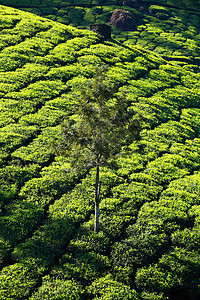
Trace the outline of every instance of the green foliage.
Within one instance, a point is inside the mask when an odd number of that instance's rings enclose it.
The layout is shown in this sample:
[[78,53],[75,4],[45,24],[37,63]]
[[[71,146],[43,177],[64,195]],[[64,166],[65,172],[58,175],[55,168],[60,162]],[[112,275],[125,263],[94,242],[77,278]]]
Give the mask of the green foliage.
[[106,43],[104,44],[93,45],[88,49],[83,49],[82,51],[78,52],[83,55],[97,55],[98,53],[98,56],[103,57],[103,61],[107,63],[107,64],[111,64],[111,65],[115,63],[127,61],[129,62],[137,56],[137,55],[135,52],[122,46],[117,47],[117,50],[114,44],[110,43]]
[[17,195],[17,189],[16,184],[9,184],[8,186],[8,183],[1,179],[0,195],[1,203],[2,207],[3,205],[3,204],[8,202],[14,199]]
[[144,204],[139,213],[137,223],[144,228],[145,227],[154,230],[158,232],[162,231],[163,229],[167,232],[172,232],[179,228],[183,228],[190,223],[187,213],[190,207],[190,205],[182,200],[177,201],[173,199],[172,200],[168,199],[163,199],[156,202],[154,200],[153,202]]
[[[0,26],[1,30],[0,45],[0,182],[0,268],[1,299],[71,299],[119,299],[195,299],[199,299],[199,230],[200,226],[199,157],[199,9],[196,1],[187,0],[187,11],[176,7],[186,8],[186,1],[162,1],[157,6],[150,0],[144,3],[151,6],[152,14],[142,14],[134,9],[130,9],[142,23],[133,32],[112,30],[112,40],[104,41],[91,31],[83,30],[91,22],[108,22],[113,11],[118,8],[115,0],[74,1],[35,0],[26,2],[27,10],[42,14],[46,17],[68,24],[79,24],[80,29],[50,21],[20,10],[0,6]],[[75,120],[80,102],[80,86],[86,88],[88,82],[94,81],[97,64],[103,68],[105,64],[109,65],[106,76],[109,89],[115,86],[115,95],[105,102],[109,113],[113,112],[118,98],[127,100],[128,112],[135,116],[142,114],[143,121],[140,141],[126,142],[122,133],[118,141],[124,141],[117,157],[101,170],[100,233],[93,233],[94,214],[93,195],[94,191],[95,169],[87,170],[79,164],[80,172],[75,174],[68,158],[55,158],[51,146],[52,139],[59,141],[61,137],[60,124],[64,118]],[[5,5],[25,6],[22,0],[8,0]],[[136,284],[139,295],[129,288]],[[92,113],[93,120],[97,121],[98,113]]]
[[[53,151],[51,148],[52,141],[53,137],[56,140],[60,139],[61,130],[60,126],[54,127],[46,127],[41,134],[37,136],[37,138],[32,141],[28,146],[22,146],[12,153],[13,158],[21,159],[22,161],[31,162],[42,164],[43,164],[49,161],[53,156]],[[22,120],[26,119],[22,118]],[[24,123],[23,121],[21,122]]]
[[134,275],[136,268],[146,265],[148,265],[153,262],[164,252],[167,247],[169,241],[168,236],[164,233],[154,233],[149,230],[143,231],[140,226],[134,225],[129,228],[128,234],[129,234],[127,239],[119,243],[117,243],[113,246],[112,255],[112,263],[114,267],[114,272],[116,277],[121,281],[130,284],[131,279]]
[[199,108],[189,108],[187,109],[182,109],[181,120],[182,123],[184,124],[188,124],[195,132],[198,138],[200,134],[199,123]]
[[[84,181],[83,186],[76,187],[73,192],[63,197],[50,206],[49,211],[49,215],[44,225],[35,231],[32,237],[26,240],[26,242],[17,245],[13,253],[13,257],[19,261],[24,263],[31,258],[34,259],[38,267],[43,268],[50,267],[63,252],[64,251],[64,247],[73,237],[75,230],[75,226],[86,220],[91,209],[91,205],[88,200],[88,195],[91,195],[91,185]],[[54,168],[46,168],[43,172],[49,180],[52,180],[54,175],[57,182],[62,178],[57,178],[60,172],[60,165],[62,165],[64,169],[68,166],[67,164],[63,165],[63,161],[60,160],[60,164],[54,164]],[[41,199],[39,205],[43,205],[42,201],[48,197],[58,197],[61,192],[60,187],[56,191],[56,186],[50,191],[45,191],[47,195],[43,194],[42,199],[40,195],[35,193],[32,202],[37,199]],[[54,192],[54,195],[50,194]]]
[[163,13],[167,13],[168,12],[167,8],[161,6],[155,5],[151,5],[149,8],[150,11],[154,14],[162,12]]
[[196,201],[199,201],[199,182],[200,178],[199,176],[199,172],[198,172],[193,175],[189,176],[186,176],[185,178],[171,182],[169,186],[169,191],[172,187],[174,191],[175,190],[187,192],[191,194],[191,196],[196,195],[195,199],[192,200],[194,201],[190,204],[194,204],[193,205],[198,203],[198,204],[200,203]]
[[43,168],[41,173],[41,177],[32,179],[27,182],[22,188],[19,195],[31,202],[39,205],[40,206],[44,206],[49,203],[53,201],[54,199],[58,198],[72,188],[77,178],[75,174],[68,172],[69,168],[69,163],[65,160],[61,158],[61,159],[54,163],[48,167]]
[[115,67],[109,69],[108,73],[108,80],[115,83],[120,85],[124,84],[131,79],[139,78],[147,72],[147,67],[142,64],[141,64],[136,61],[137,62],[131,63],[117,63],[116,62]]
[[95,67],[88,65],[84,67],[83,65],[79,63],[80,64],[74,64],[69,66],[65,66],[58,68],[58,67],[54,69],[53,67],[50,72],[47,73],[47,76],[52,79],[54,80],[59,79],[61,79],[66,82],[67,81],[70,79],[79,75],[81,75],[85,77],[89,77],[94,75],[95,73]]
[[82,9],[78,8],[80,9],[75,8],[75,9],[72,8],[69,12],[68,16],[69,16],[70,23],[74,25],[75,26],[80,25],[82,21],[83,15]]
[[18,124],[11,124],[1,128],[0,129],[0,139],[1,139],[0,143],[1,147],[0,152],[0,158],[3,157],[3,158],[8,156],[10,152],[14,150],[20,145],[26,144],[25,143],[29,140],[34,137],[34,136],[37,132],[37,128],[34,126],[22,126]]
[[[77,114],[66,120],[63,124],[63,140],[61,144],[57,143],[58,153],[67,153],[76,164],[77,159],[80,164],[80,157],[84,159],[90,168],[92,164],[96,165],[96,160],[98,159],[98,163],[102,163],[119,152],[122,145],[128,141],[135,138],[138,133],[140,125],[140,121],[128,107],[127,101],[116,96],[115,95],[115,87],[106,82],[105,70],[97,69],[97,74],[94,80],[90,82],[89,81],[83,86],[81,91]],[[108,71],[108,80],[110,79]]]
[[112,160],[120,151],[122,146],[138,138],[140,129],[141,118],[139,115],[135,117],[135,112],[130,109],[128,101],[116,95],[116,86],[109,84],[109,70],[107,73],[107,79],[105,73],[108,69],[98,67],[96,70],[96,74],[93,80],[87,81],[80,92],[80,99],[77,108],[77,113],[65,120],[62,126],[62,141],[55,143],[55,147],[58,154],[66,155],[71,163],[72,167],[79,169],[82,167],[89,169],[94,166],[96,167],[95,189],[95,231],[99,231],[99,212],[100,186],[101,182],[99,176],[99,170],[101,165],[105,165],[111,157]]
[[108,258],[103,255],[98,254],[92,251],[88,252],[84,249],[84,245],[83,240],[76,240],[75,243],[71,242],[69,250],[72,251],[72,255],[64,254],[58,267],[54,269],[51,273],[53,276],[57,276],[64,279],[73,278],[78,281],[85,285],[91,284],[95,279],[107,273],[110,268],[110,264]]
[[64,84],[60,81],[50,81],[47,80],[43,81],[39,81],[30,85],[19,92],[14,92],[8,93],[8,97],[12,99],[23,100],[23,101],[30,100],[34,103],[36,104],[43,103],[47,100],[49,100],[53,97],[58,96],[61,92],[65,90],[65,88]]
[[91,24],[95,23],[95,14],[93,12],[91,8],[86,8],[85,11],[84,20],[86,23],[87,24]]
[[54,205],[50,207],[49,213],[52,218],[62,219],[66,219],[66,215],[72,220],[75,222],[80,222],[85,220],[88,216],[92,209],[93,195],[93,188],[90,181],[89,182],[85,181],[84,180],[81,184],[77,184],[75,189],[69,193],[65,195],[65,194],[57,201],[56,201]]
[[6,206],[6,209],[7,213],[0,217],[0,222],[1,220],[0,227],[1,237],[3,237],[3,239],[8,241],[12,246],[23,239],[36,228],[37,224],[42,220],[43,216],[43,212],[41,209],[34,205],[30,203],[22,202],[16,202]]
[[2,267],[4,262],[8,257],[11,249],[11,245],[5,240],[1,237],[0,240],[0,267]]
[[142,299],[147,300],[166,300],[170,299],[168,297],[164,297],[163,293],[158,293],[160,294],[156,293],[147,292],[146,291],[141,293],[142,297]]
[[11,299],[24,299],[24,298],[29,296],[30,290],[33,289],[38,279],[38,273],[36,268],[34,264],[30,263],[25,264],[27,265],[16,263],[14,264],[6,267],[1,270],[0,275],[1,290],[0,291],[0,297],[2,300]]
[[185,159],[187,159],[187,163],[191,166],[191,170],[193,170],[198,169],[199,161],[199,155],[198,153],[199,149],[198,145],[199,143],[199,139],[196,139],[196,138],[191,141],[192,140],[187,140],[186,139],[185,144],[175,143],[171,146],[170,151],[171,153],[180,155],[181,156]]
[[195,227],[197,228],[190,229],[186,228],[182,231],[179,230],[173,233],[172,236],[172,244],[178,247],[183,247],[189,250],[193,250],[198,251],[200,244],[200,236],[199,227]]
[[10,186],[10,185],[14,184],[19,188],[21,188],[24,184],[27,181],[33,177],[35,177],[37,176],[40,169],[41,168],[37,165],[30,165],[32,164],[24,166],[13,165],[7,166],[1,169],[0,170],[1,186],[4,185]]
[[56,262],[57,257],[63,254],[63,248],[66,242],[72,238],[74,231],[74,225],[68,217],[64,220],[48,220],[48,222],[40,228],[35,231],[34,235],[25,242],[20,244],[16,246],[12,254],[13,259],[14,259],[21,263],[26,263],[30,260],[34,260],[36,264],[39,268],[48,268]]
[[64,115],[63,111],[60,110],[52,106],[45,105],[45,106],[41,108],[38,112],[34,114],[31,114],[24,116],[23,115],[21,119],[20,117],[20,124],[27,125],[37,125],[41,127],[45,127],[56,126],[59,122],[62,118],[63,120]]
[[38,299],[51,300],[49,299],[56,300],[78,300],[82,299],[83,290],[75,281],[69,280],[63,280],[55,278],[50,278],[50,276],[45,276],[44,278],[43,276],[43,281],[41,286],[37,292],[32,295],[29,299],[34,300]]
[[165,185],[170,183],[172,180],[183,177],[188,174],[189,174],[187,167],[187,160],[177,155],[166,154],[159,158],[158,158],[153,161],[148,163],[147,167],[144,172],[145,174],[149,175],[149,179],[153,182],[160,185],[165,186]]
[[152,291],[152,286],[154,291],[163,292],[165,293],[163,294],[169,293],[170,288],[174,285],[178,284],[178,278],[174,276],[174,274],[166,272],[166,273],[161,270],[157,265],[153,265],[142,269],[137,272],[137,276],[136,278],[138,287],[142,287],[143,283],[147,284],[149,289],[150,285]]
[[88,290],[89,292],[90,293],[94,295],[93,299],[97,300],[98,299],[113,300],[117,298],[118,299],[124,299],[129,300],[127,299],[135,300],[139,299],[136,292],[135,291],[130,289],[129,287],[122,283],[118,282],[113,279],[111,275],[106,275],[108,276],[99,279],[92,283]]
[[194,228],[198,228],[200,223],[200,210],[198,205],[194,205],[189,212],[189,216],[193,218],[194,220]]
[[7,93],[18,89],[23,87],[33,81],[42,78],[48,69],[48,67],[37,64],[29,63],[30,64],[26,64],[21,68],[19,68],[14,71],[6,72],[1,72],[0,75],[0,82],[2,83],[2,87],[7,87],[5,91]]
[[[163,123],[152,130],[144,130],[141,134],[142,138],[140,143],[143,150],[142,150],[148,160],[150,160],[155,159],[162,154],[167,152],[169,148],[172,143],[177,142],[181,143],[181,142],[185,141],[186,138],[190,138],[194,137],[194,132],[191,127],[185,124],[182,124],[178,122],[174,121],[170,121],[166,123]],[[161,160],[164,158],[158,158]]]
[[[147,289],[158,293],[160,292],[167,296],[173,293],[174,297],[187,295],[187,297],[191,297],[194,299],[198,299],[199,295],[198,285],[199,283],[198,274],[199,276],[199,256],[198,252],[185,250],[180,248],[175,248],[161,257],[158,264],[149,266],[149,267],[138,270],[136,277],[137,286],[141,289]],[[190,286],[190,289],[187,287]]]
[[[112,189],[113,196],[120,199],[120,206],[123,205],[123,211],[126,207],[130,206],[130,209],[137,208],[137,209],[141,207],[144,203],[149,202],[153,200],[158,197],[162,190],[162,187],[148,185],[141,183],[136,182],[132,182],[129,184],[125,184],[119,185]],[[116,211],[119,209],[117,201],[116,204],[112,203],[116,206]]]

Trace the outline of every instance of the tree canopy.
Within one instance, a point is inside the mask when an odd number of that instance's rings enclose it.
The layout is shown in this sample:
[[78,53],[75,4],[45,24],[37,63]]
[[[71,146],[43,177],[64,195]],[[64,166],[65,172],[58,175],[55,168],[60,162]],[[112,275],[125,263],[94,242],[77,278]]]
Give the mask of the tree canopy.
[[[93,79],[88,80],[80,86],[80,91],[77,103],[77,110],[75,114],[65,119],[62,126],[62,139],[60,143],[57,143],[57,152],[68,156],[72,166],[79,168],[83,166],[87,168],[96,167],[95,199],[95,203],[99,203],[100,189],[99,168],[120,153],[121,149],[127,145],[132,141],[139,138],[139,134],[141,127],[141,116],[135,113],[125,95],[121,96],[117,95],[117,86],[112,83],[106,75],[107,67],[97,67],[96,74]],[[95,223],[95,231],[98,231],[99,225]]]

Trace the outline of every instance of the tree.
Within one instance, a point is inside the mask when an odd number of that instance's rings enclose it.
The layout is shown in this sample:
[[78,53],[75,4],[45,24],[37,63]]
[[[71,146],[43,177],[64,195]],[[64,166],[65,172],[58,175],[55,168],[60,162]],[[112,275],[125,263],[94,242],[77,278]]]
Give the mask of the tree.
[[116,87],[113,83],[109,82],[109,78],[106,75],[107,67],[98,67],[95,75],[93,79],[89,80],[85,84],[81,86],[79,99],[76,113],[63,121],[62,128],[63,135],[62,140],[56,147],[58,153],[68,155],[70,161],[72,165],[78,167],[82,162],[87,168],[96,167],[95,194],[94,198],[95,202],[95,220],[94,231],[98,232],[99,228],[99,213],[100,191],[100,179],[99,174],[101,166],[106,164],[110,158],[113,158],[120,153],[122,147],[128,144],[139,136],[141,124],[141,117],[136,116],[125,96],[118,96]]

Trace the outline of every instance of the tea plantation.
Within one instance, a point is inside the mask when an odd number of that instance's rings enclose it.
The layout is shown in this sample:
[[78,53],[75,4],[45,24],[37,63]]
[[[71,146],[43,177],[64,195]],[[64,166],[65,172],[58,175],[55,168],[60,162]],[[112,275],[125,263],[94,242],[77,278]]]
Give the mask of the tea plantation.
[[158,53],[168,60],[184,61],[191,63],[200,63],[199,39],[200,29],[200,4],[198,0],[162,0],[158,1],[152,0],[0,0],[0,4],[22,9],[44,17],[67,25],[71,25],[81,29],[87,29],[90,24],[102,22],[109,24],[112,13],[117,9],[124,9],[130,11],[134,16],[134,20],[133,31],[122,31],[114,27],[112,35],[125,45],[131,46],[136,45],[139,47]]
[[[118,1],[105,1],[95,0],[87,1],[5,0],[0,2],[0,41],[0,300],[49,299],[83,300],[87,299],[115,300],[198,300],[200,296],[200,75],[199,71],[200,53],[200,13],[199,2],[194,0],[182,1],[164,0],[160,2],[162,9],[153,1],[146,1],[145,5],[151,6],[152,13],[144,14],[133,8],[143,21],[134,31],[123,31],[113,28],[111,39],[103,40],[101,36],[86,29],[89,23],[100,21],[108,22],[110,13],[119,5]],[[143,119],[140,141],[133,141],[121,150],[120,154],[109,166],[101,168],[100,176],[102,184],[100,210],[100,231],[94,234],[94,189],[95,169],[73,171],[66,156],[55,156],[52,143],[61,141],[63,119],[76,115],[80,94],[80,85],[86,84],[95,75],[97,66],[107,66],[107,82],[116,84],[118,96],[127,97],[131,110]],[[167,10],[167,19],[155,16],[157,10]]]

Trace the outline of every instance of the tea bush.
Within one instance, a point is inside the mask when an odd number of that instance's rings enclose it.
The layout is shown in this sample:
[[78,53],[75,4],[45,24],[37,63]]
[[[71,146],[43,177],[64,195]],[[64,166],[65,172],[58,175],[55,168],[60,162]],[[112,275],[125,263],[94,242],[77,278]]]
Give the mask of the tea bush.
[[25,144],[26,143],[35,136],[37,132],[37,128],[34,126],[22,126],[18,124],[11,124],[1,128],[0,129],[0,135],[1,139],[0,146],[1,144],[0,158],[6,158],[9,154],[11,152],[21,145]]
[[36,265],[40,268],[49,268],[54,264],[55,264],[58,257],[63,254],[63,248],[68,241],[72,238],[75,229],[74,224],[70,219],[66,217],[66,219],[60,220],[48,220],[49,222],[45,224],[36,230],[31,238],[27,239],[24,243],[20,243],[20,244],[16,246],[12,254],[12,258],[21,263],[26,264],[30,259],[35,261]]
[[76,243],[70,243],[69,251],[72,251],[71,254],[64,254],[57,267],[51,271],[51,275],[55,277],[61,278],[65,280],[69,278],[73,278],[84,286],[90,284],[97,278],[107,273],[110,268],[110,264],[108,259],[106,256],[98,254],[92,251],[88,252],[81,248],[85,245],[80,241],[76,241]]
[[[136,277],[137,286],[141,289],[147,289],[154,292],[158,293],[162,293],[166,296],[172,295],[175,297],[180,296],[187,295],[187,297],[193,297],[193,299],[198,299],[199,295],[198,283],[199,265],[199,256],[198,252],[185,250],[180,248],[175,248],[166,254],[159,260],[158,264],[149,266],[149,267],[138,270]],[[190,281],[190,289],[188,285]],[[144,285],[144,281],[145,283],[145,288]]]
[[28,115],[20,117],[19,123],[25,125],[35,125],[41,128],[46,128],[58,125],[64,117],[65,115],[63,111],[56,108],[51,105],[51,106],[48,105],[44,105],[37,113]]
[[61,300],[65,300],[63,299],[70,300],[81,300],[82,298],[83,290],[80,285],[78,285],[75,281],[69,280],[63,280],[55,278],[51,278],[50,276],[44,276],[43,279],[42,284],[38,291],[33,294],[29,299],[33,300],[40,299],[46,299],[51,300],[49,299]]
[[140,211],[138,215],[137,223],[141,226],[145,226],[150,229],[155,227],[156,230],[163,230],[163,229],[167,232],[172,232],[179,228],[183,228],[190,224],[190,220],[186,212],[190,209],[190,205],[184,201],[180,199],[176,202],[174,198],[171,202],[169,199],[163,199],[156,202],[155,201],[148,203],[144,204]]
[[33,289],[37,282],[39,276],[38,275],[37,269],[34,264],[29,262],[25,265],[20,263],[16,263],[12,265],[3,268],[0,273],[0,282],[1,284],[0,297],[2,300],[7,299],[24,299],[24,298],[29,296],[30,290],[34,290]]
[[33,104],[33,106],[39,104],[39,103],[43,104],[46,101],[51,99],[52,97],[59,96],[60,93],[66,89],[65,85],[60,81],[51,81],[45,80],[47,81],[39,81],[35,83],[31,84],[27,87],[23,89],[19,92],[12,92],[7,94],[7,97],[13,99],[26,101],[27,100],[31,100]]
[[9,257],[10,251],[11,249],[11,245],[5,240],[1,237],[0,240],[0,268],[2,268],[5,260]]
[[119,299],[124,299],[129,300],[127,299],[135,300],[139,299],[137,294],[135,290],[131,290],[128,286],[113,279],[111,275],[106,275],[108,276],[99,279],[92,283],[92,284],[88,289],[89,293],[92,294],[95,300],[99,299],[103,300],[103,299],[107,300],[112,300],[116,299],[116,297]]
[[137,268],[143,266],[148,265],[156,261],[160,256],[167,249],[169,241],[167,234],[163,233],[151,233],[147,229],[145,233],[139,226],[131,226],[129,229],[129,233],[128,238],[119,242],[114,244],[112,248],[111,256],[112,264],[114,269],[114,273],[117,279],[129,285],[133,277],[134,278]]
[[59,160],[48,167],[43,168],[41,172],[41,177],[32,179],[26,182],[20,191],[20,196],[21,196],[31,202],[37,204],[42,207],[50,203],[55,199],[61,197],[65,193],[70,190],[71,190],[77,180],[77,176],[70,172],[68,172],[69,168],[69,164],[64,160],[60,159],[60,162]]
[[7,240],[12,246],[16,245],[17,242],[21,241],[26,237],[37,227],[38,223],[42,220],[43,216],[43,211],[39,208],[33,204],[19,201],[17,202],[13,203],[12,203],[6,206],[6,213],[2,216],[0,216],[0,222],[1,220],[0,227],[1,237],[5,240]]
[[173,233],[172,236],[172,244],[176,246],[177,247],[185,248],[191,251],[194,250],[194,251],[198,251],[200,245],[199,238],[200,233],[199,232],[199,227],[195,227],[197,228],[193,228],[192,230],[187,228],[181,231],[179,230]]

